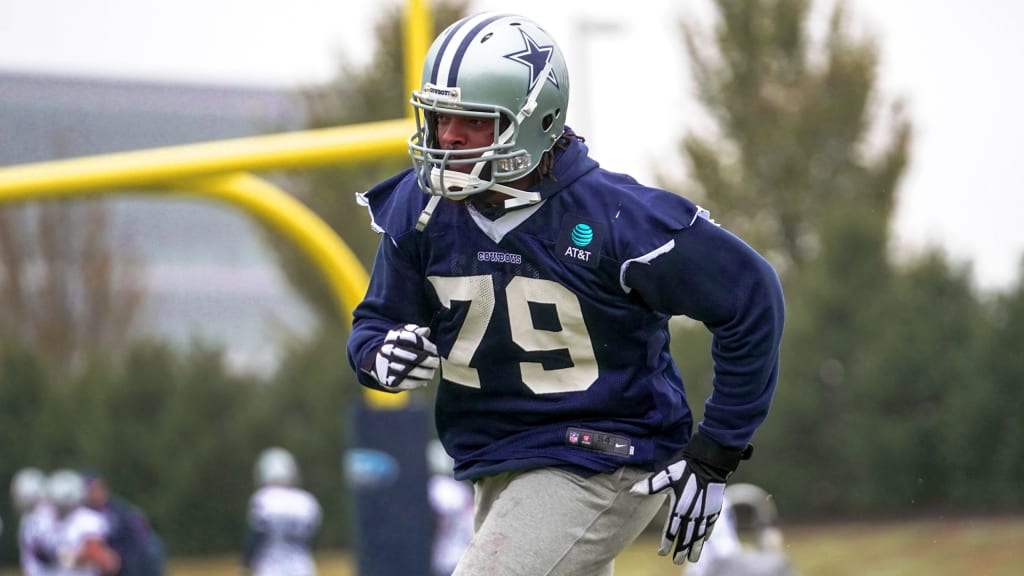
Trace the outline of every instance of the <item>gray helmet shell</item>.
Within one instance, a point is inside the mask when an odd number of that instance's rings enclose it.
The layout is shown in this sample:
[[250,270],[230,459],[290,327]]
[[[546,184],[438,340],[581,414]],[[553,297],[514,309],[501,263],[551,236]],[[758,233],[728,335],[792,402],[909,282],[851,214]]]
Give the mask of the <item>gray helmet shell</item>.
[[85,480],[79,472],[68,469],[63,469],[53,472],[47,482],[47,497],[59,510],[68,511],[82,504],[86,491]]
[[27,512],[46,497],[46,488],[47,478],[43,471],[34,467],[27,467],[19,470],[12,479],[10,488],[12,501],[16,509],[21,513]]
[[294,457],[289,451],[280,447],[270,447],[261,452],[256,462],[254,473],[256,484],[261,487],[270,485],[287,486],[295,486],[299,481],[299,469]]

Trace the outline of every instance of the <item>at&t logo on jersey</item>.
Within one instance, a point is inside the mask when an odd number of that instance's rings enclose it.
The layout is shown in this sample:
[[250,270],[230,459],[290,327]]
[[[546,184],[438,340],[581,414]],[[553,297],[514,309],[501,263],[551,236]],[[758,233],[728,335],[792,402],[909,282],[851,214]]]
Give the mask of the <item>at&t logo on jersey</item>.
[[593,241],[593,232],[591,226],[581,223],[574,226],[571,235],[571,240],[576,246],[583,247],[587,246]]
[[568,214],[563,219],[556,248],[559,259],[593,268],[597,267],[600,261],[600,252],[606,233],[605,226],[601,223],[574,215]]

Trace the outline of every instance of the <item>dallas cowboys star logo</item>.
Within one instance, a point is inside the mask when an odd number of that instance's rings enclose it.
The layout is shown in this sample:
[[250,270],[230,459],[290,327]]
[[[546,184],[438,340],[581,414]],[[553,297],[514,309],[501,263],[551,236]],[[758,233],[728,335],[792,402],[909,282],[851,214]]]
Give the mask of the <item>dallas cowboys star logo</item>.
[[[533,90],[540,78],[539,77],[545,67],[551,59],[554,52],[554,46],[541,46],[521,28],[520,30],[525,46],[524,50],[503,56],[529,67],[530,79],[528,92]],[[548,72],[547,78],[558,89],[558,82],[553,69]]]

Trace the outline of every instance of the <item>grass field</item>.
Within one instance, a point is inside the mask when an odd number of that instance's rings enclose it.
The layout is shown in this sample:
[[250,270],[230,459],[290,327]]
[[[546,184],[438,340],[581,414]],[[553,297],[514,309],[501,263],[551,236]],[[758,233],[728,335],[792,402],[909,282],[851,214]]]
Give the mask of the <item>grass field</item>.
[[[784,527],[786,550],[802,576],[1024,576],[1024,517],[1015,517],[853,524],[838,524]],[[615,576],[684,576],[682,569],[672,564],[668,558],[656,556],[657,539],[644,538],[625,551],[616,562]],[[241,573],[234,557],[211,559],[180,559],[172,561],[168,576],[236,576]],[[318,556],[320,576],[356,576],[349,554],[321,552]],[[0,571],[0,576],[16,576],[14,571]]]
[[1024,576],[1024,517],[1009,518],[972,518],[936,521],[917,521],[881,524],[812,526],[791,528],[785,531],[788,552],[803,576]]

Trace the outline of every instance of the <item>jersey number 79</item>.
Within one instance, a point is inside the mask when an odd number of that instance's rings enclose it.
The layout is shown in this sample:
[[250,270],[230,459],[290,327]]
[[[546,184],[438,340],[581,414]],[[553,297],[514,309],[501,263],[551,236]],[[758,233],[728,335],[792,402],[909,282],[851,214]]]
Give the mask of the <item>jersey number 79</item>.
[[[568,350],[572,366],[546,371],[539,362],[520,362],[522,382],[536,394],[585,391],[597,380],[598,370],[592,343],[577,296],[560,284],[547,280],[517,276],[511,280],[505,290],[508,318],[513,342],[525,351]],[[495,317],[495,289],[491,275],[479,275],[464,277],[429,276],[443,307],[450,309],[453,301],[468,302],[468,309],[465,320],[447,357],[441,356],[442,377],[451,382],[473,388],[482,388],[478,371],[470,365],[490,322],[503,320]],[[561,327],[559,331],[542,330],[534,327],[529,306],[530,302],[554,306]]]

